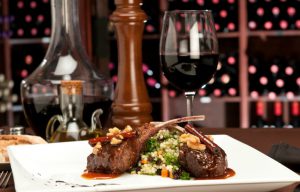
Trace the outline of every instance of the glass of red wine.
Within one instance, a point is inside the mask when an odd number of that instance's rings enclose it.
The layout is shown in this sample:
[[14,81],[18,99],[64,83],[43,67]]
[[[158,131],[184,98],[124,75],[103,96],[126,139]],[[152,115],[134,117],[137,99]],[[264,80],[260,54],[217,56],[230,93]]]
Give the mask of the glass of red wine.
[[187,115],[192,116],[192,104],[196,91],[207,84],[213,76],[215,74],[218,62],[218,41],[216,35],[212,13],[210,10],[176,10],[172,11],[167,11],[164,13],[163,24],[160,40],[160,59],[164,75],[172,85],[184,91],[187,101]]

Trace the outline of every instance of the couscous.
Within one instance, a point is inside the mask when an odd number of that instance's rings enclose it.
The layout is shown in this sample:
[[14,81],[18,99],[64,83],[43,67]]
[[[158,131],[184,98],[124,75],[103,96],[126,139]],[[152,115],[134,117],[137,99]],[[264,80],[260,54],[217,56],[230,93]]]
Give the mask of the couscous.
[[179,154],[179,146],[180,144],[179,139],[180,133],[176,130],[163,129],[159,131],[156,135],[150,138],[146,143],[145,150],[141,155],[137,165],[134,169],[130,170],[132,174],[159,175],[163,177],[169,177],[175,179],[181,179],[186,180],[190,179],[190,174],[182,169],[178,160]]

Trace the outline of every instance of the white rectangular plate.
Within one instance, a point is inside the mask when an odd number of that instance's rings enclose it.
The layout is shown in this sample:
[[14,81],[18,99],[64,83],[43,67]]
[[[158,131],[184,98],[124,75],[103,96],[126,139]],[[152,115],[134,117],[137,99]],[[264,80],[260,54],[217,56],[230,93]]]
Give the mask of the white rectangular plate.
[[228,179],[210,180],[191,180],[187,181],[181,180],[174,180],[157,176],[150,176],[125,174],[115,179],[103,180],[88,180],[81,178],[81,174],[85,171],[87,156],[91,153],[92,149],[86,141],[49,144],[14,146],[9,147],[8,151],[17,192],[39,192],[43,191],[52,192],[71,192],[76,191],[80,192],[99,191],[141,191],[145,192],[160,191],[181,191],[230,192],[271,191],[288,185],[300,181],[300,177],[295,173],[272,159],[251,147],[241,142],[226,135],[214,135],[215,142],[224,149],[227,154],[229,167],[235,171],[236,175]]

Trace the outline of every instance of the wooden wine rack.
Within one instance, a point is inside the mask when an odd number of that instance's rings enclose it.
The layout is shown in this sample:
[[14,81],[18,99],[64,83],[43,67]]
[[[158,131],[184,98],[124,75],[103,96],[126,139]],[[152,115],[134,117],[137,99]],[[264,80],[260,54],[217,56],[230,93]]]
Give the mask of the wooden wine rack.
[[[226,33],[224,32],[218,33],[219,42],[230,39],[237,40],[237,49],[239,53],[239,96],[235,97],[228,97],[212,98],[212,102],[233,103],[239,103],[239,109],[240,113],[239,116],[240,122],[239,127],[244,128],[248,128],[250,125],[250,107],[249,103],[256,100],[249,97],[248,84],[248,60],[247,51],[249,44],[249,39],[254,37],[256,38],[267,39],[270,37],[300,37],[300,30],[274,31],[249,31],[247,25],[247,0],[236,0],[238,3],[238,25],[239,27],[237,32],[230,32]],[[40,43],[49,44],[50,38],[11,39],[9,38],[5,38],[0,40],[0,45],[3,55],[3,59],[4,67],[0,66],[0,72],[4,72],[8,79],[12,79],[11,58],[11,45],[24,44]],[[90,56],[92,57],[92,38],[90,13],[92,9],[90,2],[82,0],[81,11],[82,18],[81,19],[82,28],[86,30],[83,39],[86,44],[87,50]],[[162,88],[162,97],[159,99],[162,107],[162,120],[166,120],[172,117],[170,109],[170,99],[168,95],[168,91],[166,88]],[[9,15],[9,0],[0,0],[2,3],[2,15]],[[156,0],[159,1],[160,11],[162,12],[168,9],[168,0]],[[159,40],[159,34],[148,35],[142,37],[147,40]],[[284,111],[288,111],[288,102],[291,101],[283,97],[278,99],[284,102]],[[12,112],[8,116],[10,126],[14,124]],[[9,23],[4,23],[2,31],[9,30]],[[273,101],[266,97],[262,97],[261,99],[266,102]],[[294,100],[300,101],[300,97],[298,96],[294,98]],[[167,81],[162,77],[162,85]],[[288,42],[285,48],[290,46]],[[185,106],[183,106],[183,111],[185,111]],[[283,118],[287,119],[286,114]],[[220,115],[218,112],[216,115]],[[100,2],[101,0],[96,0]]]

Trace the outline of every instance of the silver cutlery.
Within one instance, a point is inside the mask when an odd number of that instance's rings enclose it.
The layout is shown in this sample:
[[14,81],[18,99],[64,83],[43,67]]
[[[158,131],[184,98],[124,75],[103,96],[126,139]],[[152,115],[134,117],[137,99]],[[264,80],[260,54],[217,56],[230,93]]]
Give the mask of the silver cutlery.
[[2,187],[2,189],[6,188],[11,177],[12,173],[11,171],[1,171],[0,174],[0,190]]

